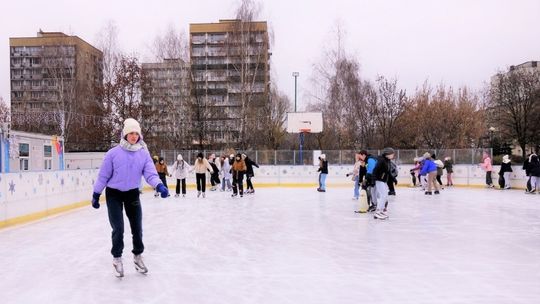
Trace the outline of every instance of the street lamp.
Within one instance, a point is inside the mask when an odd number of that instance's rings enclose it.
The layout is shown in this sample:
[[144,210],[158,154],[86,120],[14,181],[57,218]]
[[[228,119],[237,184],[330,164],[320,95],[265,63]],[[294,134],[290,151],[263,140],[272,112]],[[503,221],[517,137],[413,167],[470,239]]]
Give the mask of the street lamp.
[[490,145],[492,149],[493,147],[493,134],[496,129],[496,128],[492,126],[488,129],[490,136]]
[[295,104],[294,111],[297,112],[297,79],[299,75],[299,72],[293,72],[292,75],[295,79],[295,99],[294,97]]

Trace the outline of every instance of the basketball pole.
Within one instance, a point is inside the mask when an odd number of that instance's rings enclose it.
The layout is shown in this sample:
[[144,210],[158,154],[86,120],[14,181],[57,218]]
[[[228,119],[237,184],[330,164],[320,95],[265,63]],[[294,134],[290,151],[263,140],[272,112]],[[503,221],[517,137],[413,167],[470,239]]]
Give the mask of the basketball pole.
[[304,136],[304,132],[300,132],[300,137],[299,154],[299,159],[300,165],[303,165],[303,154]]

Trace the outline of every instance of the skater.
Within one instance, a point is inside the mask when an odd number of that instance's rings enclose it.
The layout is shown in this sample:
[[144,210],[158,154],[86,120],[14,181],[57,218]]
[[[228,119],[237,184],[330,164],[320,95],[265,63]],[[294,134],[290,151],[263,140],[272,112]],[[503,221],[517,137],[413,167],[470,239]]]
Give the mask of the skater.
[[540,161],[539,157],[535,154],[534,153],[529,156],[527,166],[527,170],[529,174],[530,182],[530,191],[529,191],[525,193],[534,194],[536,190],[540,195]]
[[390,161],[391,171],[391,175],[389,179],[388,180],[388,189],[389,187],[388,195],[392,195],[395,196],[396,194],[395,189],[395,185],[397,185],[397,182],[398,170],[397,166],[393,160]]
[[246,164],[245,163],[240,153],[238,153],[235,158],[235,160],[232,166],[233,184],[232,183],[233,192],[232,197],[236,197],[239,193],[241,198],[242,196],[243,198],[243,177],[247,170]]
[[360,196],[360,183],[361,183],[359,179],[360,177],[360,169],[362,166],[362,162],[360,152],[359,152],[355,154],[355,163],[353,169],[353,171],[346,174],[346,177],[352,176],[352,181],[354,182],[353,199],[354,200],[358,200]]
[[486,177],[485,181],[488,188],[494,188],[494,186],[492,180],[492,171],[493,169],[490,156],[487,152],[483,152],[483,159],[482,163],[479,164],[486,173]]
[[500,168],[499,176],[502,177],[503,181],[500,185],[501,189],[503,189],[507,190],[511,188],[510,181],[510,176],[513,171],[511,165],[511,159],[510,161],[509,155],[504,155],[502,159],[501,170]]
[[435,154],[432,154],[432,159],[435,164],[436,164],[437,168],[437,175],[436,180],[438,183],[441,189],[444,189],[442,180],[442,176],[444,172],[443,170],[444,164],[441,160],[437,159]]
[[222,181],[221,185],[222,185],[221,191],[230,191],[232,190],[231,179],[232,179],[231,166],[229,160],[229,158],[225,155],[224,154],[221,158],[221,165],[222,171],[221,169],[222,175]]
[[128,118],[124,122],[120,144],[108,151],[105,156],[96,181],[93,188],[92,205],[96,209],[100,207],[99,198],[105,188],[109,222],[112,229],[112,246],[111,253],[113,257],[113,265],[116,277],[123,277],[124,273],[122,260],[124,227],[123,208],[130,223],[133,242],[133,249],[135,268],[142,273],[146,273],[148,270],[143,261],[142,256],[144,249],[142,238],[142,211],[138,188],[141,177],[144,176],[146,182],[152,186],[165,198],[169,196],[168,190],[160,179],[154,166],[146,145],[143,140],[139,123],[135,119]]
[[421,166],[420,162],[421,158],[416,157],[413,159],[414,163],[414,167],[411,169],[410,170],[412,185],[414,187],[416,187],[417,183],[417,176],[420,170],[420,166]]
[[447,182],[446,186],[448,187],[453,186],[453,182],[452,178],[453,172],[453,162],[451,158],[452,157],[446,157],[445,156],[443,169],[446,169],[446,174],[447,172],[446,179],[447,177]]
[[193,168],[196,174],[196,183],[198,192],[197,197],[198,199],[202,195],[203,198],[205,198],[206,184],[206,172],[209,171],[212,175],[213,171],[212,167],[203,154],[199,152],[195,161]]
[[317,188],[317,191],[322,192],[326,192],[326,180],[328,173],[328,163],[326,159],[326,155],[322,153],[319,157],[319,167],[317,172],[320,172],[319,177],[319,188]]
[[377,205],[375,215],[374,213],[374,218],[383,220],[388,218],[387,212],[388,194],[388,182],[391,178],[391,165],[390,163],[394,156],[395,151],[391,148],[383,148],[382,155],[378,157],[376,165],[373,171],[373,177],[375,180],[376,185],[375,188]]
[[212,168],[212,172],[210,178],[211,183],[212,187],[211,187],[210,191],[216,191],[221,183],[219,176],[219,172],[220,172],[218,165],[215,154],[211,154],[208,159],[209,163]]
[[259,165],[249,158],[246,154],[242,154],[242,157],[246,165],[247,170],[246,173],[246,181],[247,185],[246,194],[253,194],[255,191],[251,180],[254,176],[254,171],[253,167],[255,166],[255,167],[259,168]]
[[439,188],[438,184],[436,180],[437,172],[437,166],[432,159],[430,153],[426,152],[423,156],[424,159],[422,169],[420,173],[420,175],[426,175],[427,177],[427,191],[425,191],[426,196],[427,195],[432,195],[432,190],[431,192],[432,186],[435,188],[434,194],[439,194]]
[[[164,159],[163,157],[159,157],[159,159],[158,163],[155,164],[156,169],[160,178],[162,182],[168,190],[167,180],[166,182],[166,176],[173,176],[168,173],[168,171],[167,166],[164,161]],[[156,191],[155,196],[156,197],[159,195]]]
[[183,159],[182,155],[178,153],[177,160],[173,165],[173,175],[175,176],[176,180],[176,192],[175,197],[179,197],[180,193],[180,189],[182,192],[182,196],[185,197],[186,195],[186,180],[188,172],[192,170],[190,165],[185,161]]
[[376,166],[377,162],[377,158],[376,158],[370,154],[365,150],[360,150],[360,158],[365,164],[365,178],[363,182],[362,189],[366,190],[369,208],[368,207],[368,212],[372,212],[376,210],[377,200],[376,202],[375,185],[375,180],[373,176],[373,171]]

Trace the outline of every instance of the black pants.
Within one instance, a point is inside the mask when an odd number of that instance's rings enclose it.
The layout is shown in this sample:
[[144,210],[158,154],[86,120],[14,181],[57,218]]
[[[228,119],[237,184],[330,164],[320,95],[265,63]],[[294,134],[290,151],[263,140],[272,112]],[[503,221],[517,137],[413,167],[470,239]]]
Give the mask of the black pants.
[[414,172],[411,172],[411,175],[413,186],[416,186],[416,176]]
[[243,196],[243,174],[241,173],[233,172],[233,183],[232,185],[234,194],[238,194],[238,189],[241,196],[242,194]]
[[442,175],[437,175],[436,179],[440,186],[441,185],[442,187],[443,184],[441,179]]
[[211,185],[214,186],[215,186],[221,183],[219,176],[219,173],[217,172],[215,172],[211,174],[211,179],[210,177]]
[[158,173],[159,177],[166,188],[168,189],[168,187],[166,179],[166,174],[164,173]]
[[196,173],[196,179],[197,189],[200,193],[201,191],[204,193],[206,189],[206,174],[204,173]]
[[251,180],[253,176],[249,175],[246,175],[247,189],[248,190],[254,190],[253,184]]
[[124,224],[123,209],[125,206],[125,211],[129,221],[131,229],[133,245],[132,253],[137,255],[140,254],[144,251],[144,247],[142,239],[142,210],[139,197],[139,190],[138,188],[123,192],[112,188],[106,188],[106,198],[109,221],[112,228],[112,245],[111,254],[115,257],[121,257],[124,246],[123,238],[124,232]]
[[184,178],[182,179],[177,179],[176,188],[176,194],[179,194],[180,192],[180,188],[182,188],[182,194],[186,194],[186,179]]
[[390,178],[387,182],[388,187],[389,189],[389,193],[395,193],[394,181],[391,179]]
[[486,171],[486,183],[487,185],[491,185],[493,184],[492,179],[492,172],[490,171]]

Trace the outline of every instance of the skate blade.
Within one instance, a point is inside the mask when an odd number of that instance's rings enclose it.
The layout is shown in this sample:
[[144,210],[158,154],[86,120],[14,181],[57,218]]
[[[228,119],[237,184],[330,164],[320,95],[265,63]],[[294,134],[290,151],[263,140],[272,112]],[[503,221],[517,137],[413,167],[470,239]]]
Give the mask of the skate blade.
[[143,274],[147,274],[148,270],[149,269],[144,269],[140,267],[135,264],[135,268],[137,272]]

